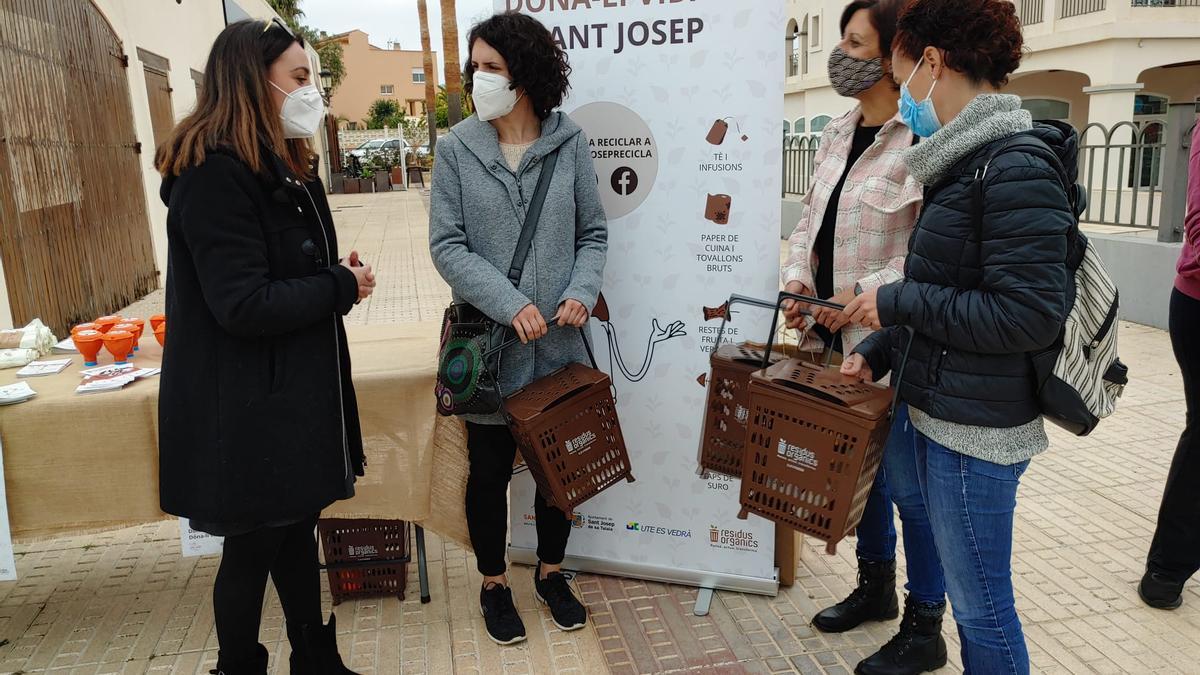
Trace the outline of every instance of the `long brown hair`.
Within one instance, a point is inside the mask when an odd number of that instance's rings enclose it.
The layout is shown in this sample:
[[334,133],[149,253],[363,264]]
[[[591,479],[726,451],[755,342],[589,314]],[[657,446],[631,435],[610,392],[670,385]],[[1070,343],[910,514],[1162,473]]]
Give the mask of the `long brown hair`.
[[302,39],[293,35],[276,21],[258,21],[246,20],[231,24],[217,37],[208,58],[203,83],[194,111],[179,123],[156,152],[155,167],[163,176],[178,175],[187,169],[204,163],[207,152],[220,148],[231,150],[257,174],[264,170],[263,143],[278,152],[292,171],[308,181],[313,178],[312,153],[307,139],[284,139],[280,115],[273,102],[267,79],[268,68],[294,43],[304,44]]

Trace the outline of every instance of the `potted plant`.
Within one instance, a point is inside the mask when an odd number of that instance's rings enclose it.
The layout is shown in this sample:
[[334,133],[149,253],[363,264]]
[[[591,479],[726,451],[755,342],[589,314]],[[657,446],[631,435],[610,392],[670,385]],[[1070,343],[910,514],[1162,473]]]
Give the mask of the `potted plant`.
[[375,173],[373,169],[368,166],[363,168],[359,182],[359,191],[363,193],[374,192],[375,182],[374,177]]
[[389,170],[391,182],[393,186],[397,185],[402,186],[405,184],[402,165],[400,158],[400,151],[394,151],[389,153]]
[[376,192],[391,192],[391,180],[390,175],[391,165],[390,152],[384,152],[377,156],[372,163],[374,183],[374,188]]

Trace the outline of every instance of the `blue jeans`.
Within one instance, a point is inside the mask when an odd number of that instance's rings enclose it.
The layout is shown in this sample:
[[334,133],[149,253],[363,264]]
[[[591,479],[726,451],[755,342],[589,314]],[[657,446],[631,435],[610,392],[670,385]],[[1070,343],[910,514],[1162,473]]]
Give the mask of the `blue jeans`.
[[906,588],[911,597],[918,602],[937,604],[944,603],[946,592],[942,568],[917,474],[917,467],[914,451],[914,430],[910,424],[907,404],[899,404],[881,465],[857,530],[857,554],[859,558],[873,562],[895,560],[897,537],[893,519],[892,503],[896,505],[900,515],[905,547],[908,581]]
[[1015,609],[1011,570],[1014,513],[1019,480],[1030,462],[1005,466],[970,457],[946,448],[915,431],[915,452],[918,477],[929,511],[934,538],[944,568],[949,596],[961,640],[964,669],[970,675],[1012,674],[1026,675],[1030,672],[1029,659],[1021,625]]

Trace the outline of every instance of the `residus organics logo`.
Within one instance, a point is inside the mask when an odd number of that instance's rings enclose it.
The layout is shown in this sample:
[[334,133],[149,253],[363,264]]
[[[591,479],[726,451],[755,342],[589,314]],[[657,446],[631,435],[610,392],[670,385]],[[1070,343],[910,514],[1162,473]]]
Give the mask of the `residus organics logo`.
[[815,453],[808,449],[789,443],[786,439],[780,438],[778,444],[777,455],[786,460],[790,468],[803,472],[809,470],[816,470],[819,466],[819,462]]
[[565,442],[566,451],[570,454],[575,454],[583,452],[593,443],[598,439],[594,432],[587,430],[578,436]]
[[710,525],[709,533],[710,547],[741,551],[754,551],[759,549],[759,543],[752,532],[745,530],[738,530],[722,529],[715,525]]

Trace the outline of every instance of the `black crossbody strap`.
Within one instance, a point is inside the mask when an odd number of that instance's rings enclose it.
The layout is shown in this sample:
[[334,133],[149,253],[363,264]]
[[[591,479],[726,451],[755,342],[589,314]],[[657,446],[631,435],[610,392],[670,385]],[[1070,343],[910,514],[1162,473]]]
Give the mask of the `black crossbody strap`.
[[518,286],[522,275],[549,186],[554,173],[558,157],[557,149],[544,158],[542,168],[536,188],[527,210],[525,219],[511,265],[507,276],[514,286]]

